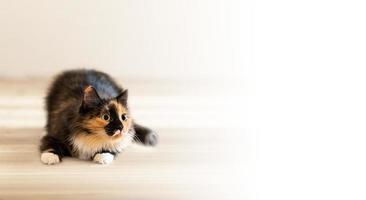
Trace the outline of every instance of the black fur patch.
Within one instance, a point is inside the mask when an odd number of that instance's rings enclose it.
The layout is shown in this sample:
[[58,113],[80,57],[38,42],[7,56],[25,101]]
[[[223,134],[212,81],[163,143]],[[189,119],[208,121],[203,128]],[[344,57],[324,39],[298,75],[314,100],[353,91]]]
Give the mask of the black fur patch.
[[41,152],[48,150],[52,153],[57,154],[60,160],[61,161],[64,156],[70,156],[70,152],[67,147],[64,143],[54,137],[46,136],[42,138],[40,148]]
[[105,130],[108,135],[112,136],[116,130],[121,130],[122,132],[123,126],[123,125],[119,118],[119,115],[117,109],[114,104],[113,104],[109,106],[110,121],[106,127],[105,125]]

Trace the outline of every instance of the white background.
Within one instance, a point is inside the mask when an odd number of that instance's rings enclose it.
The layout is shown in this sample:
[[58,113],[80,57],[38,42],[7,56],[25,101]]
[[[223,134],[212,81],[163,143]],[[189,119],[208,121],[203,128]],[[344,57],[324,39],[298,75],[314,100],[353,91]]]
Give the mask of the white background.
[[100,69],[121,77],[162,78],[221,78],[230,79],[243,71],[243,65],[248,56],[249,31],[248,23],[251,9],[250,2],[234,0],[227,1],[219,0],[188,0],[184,1],[176,0],[158,0],[154,1],[144,0],[120,0],[101,1],[97,0],[53,1],[37,0],[33,1],[19,0],[0,0],[0,59],[0,71],[2,77],[34,77],[52,75],[61,70],[78,67],[91,67]]
[[366,75],[365,71],[366,35],[366,11],[365,1],[328,1],[324,0],[296,1],[267,1],[259,0],[255,2],[254,31],[254,64],[256,71],[257,110],[256,115],[258,130],[257,174],[258,190],[258,199],[366,199],[366,162],[365,158],[366,150]]

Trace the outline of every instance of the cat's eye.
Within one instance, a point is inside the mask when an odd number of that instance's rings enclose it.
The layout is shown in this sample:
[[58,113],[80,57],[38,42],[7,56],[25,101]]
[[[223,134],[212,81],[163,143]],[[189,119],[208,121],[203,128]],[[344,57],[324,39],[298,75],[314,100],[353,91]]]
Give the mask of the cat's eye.
[[103,114],[101,117],[103,120],[108,121],[110,120],[110,116],[107,114]]
[[129,118],[128,117],[126,114],[121,114],[123,115],[121,117],[123,121],[125,121]]

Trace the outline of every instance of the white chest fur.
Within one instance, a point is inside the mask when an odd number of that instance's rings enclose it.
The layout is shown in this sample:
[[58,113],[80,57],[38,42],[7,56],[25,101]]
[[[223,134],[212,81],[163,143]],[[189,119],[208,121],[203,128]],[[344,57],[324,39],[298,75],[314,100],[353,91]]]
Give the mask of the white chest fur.
[[88,160],[92,158],[95,154],[101,151],[121,152],[122,151],[130,144],[131,144],[133,138],[133,134],[129,133],[123,135],[122,139],[113,140],[109,138],[107,137],[109,136],[103,137],[105,136],[101,137],[100,135],[93,135],[79,134],[72,138],[71,141],[74,149],[73,156],[77,157],[80,159]]

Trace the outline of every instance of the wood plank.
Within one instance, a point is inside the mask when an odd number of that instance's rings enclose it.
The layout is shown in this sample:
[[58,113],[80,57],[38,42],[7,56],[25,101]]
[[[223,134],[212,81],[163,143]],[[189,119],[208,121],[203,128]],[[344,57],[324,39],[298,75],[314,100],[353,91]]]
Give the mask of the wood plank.
[[[255,195],[254,184],[255,139],[249,130],[230,125],[231,118],[224,120],[221,115],[217,116],[217,102],[222,101],[219,97],[213,102],[208,91],[206,96],[202,94],[197,95],[197,101],[193,101],[196,97],[190,92],[177,94],[171,91],[176,89],[164,89],[164,84],[157,84],[153,87],[160,87],[160,93],[149,93],[138,83],[131,84],[131,88],[138,88],[133,95],[132,99],[141,99],[135,101],[132,106],[140,120],[153,127],[158,131],[161,139],[159,145],[153,148],[134,144],[121,155],[117,157],[113,164],[105,166],[72,158],[65,158],[62,163],[52,166],[47,166],[41,163],[38,149],[39,141],[43,134],[44,114],[42,100],[47,83],[45,80],[36,80],[36,84],[32,85],[29,81],[7,81],[1,80],[0,87],[4,90],[0,96],[0,151],[0,200],[17,199],[165,199],[253,199]],[[177,83],[177,90],[185,91]],[[18,83],[17,86],[6,87]],[[224,102],[218,104],[223,107]]]

